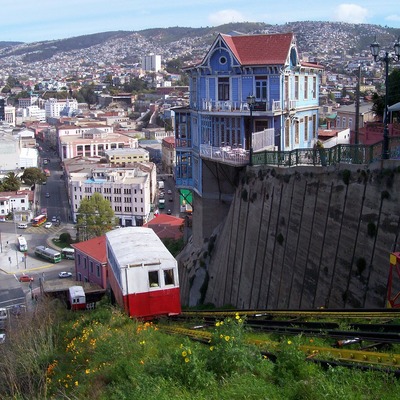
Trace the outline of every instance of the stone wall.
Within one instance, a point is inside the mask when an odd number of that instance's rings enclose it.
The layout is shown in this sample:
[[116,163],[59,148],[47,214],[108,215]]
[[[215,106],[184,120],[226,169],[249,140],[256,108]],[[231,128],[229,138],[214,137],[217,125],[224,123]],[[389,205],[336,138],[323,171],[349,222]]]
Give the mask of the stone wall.
[[[211,303],[216,306],[231,305],[236,308],[304,309],[322,307],[338,308],[371,307],[385,307],[390,252],[400,250],[400,170],[396,165],[388,164],[386,169],[369,169],[358,166],[343,166],[339,168],[298,168],[294,169],[248,168],[240,180],[225,220],[212,235],[205,239],[202,247],[190,246],[180,260],[181,267],[182,299],[187,304]],[[202,208],[207,209],[207,199],[196,199],[203,202]]]

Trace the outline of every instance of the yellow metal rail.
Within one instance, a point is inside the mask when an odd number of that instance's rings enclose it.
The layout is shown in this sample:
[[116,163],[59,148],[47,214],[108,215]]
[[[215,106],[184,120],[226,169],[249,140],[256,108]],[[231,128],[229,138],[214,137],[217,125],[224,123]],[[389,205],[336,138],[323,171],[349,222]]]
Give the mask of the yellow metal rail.
[[[388,367],[400,368],[400,354],[383,353],[364,350],[356,350],[339,348],[323,347],[304,345],[300,345],[299,349],[304,353],[307,358],[318,358],[322,357],[343,362],[345,361],[360,364],[378,365]],[[183,335],[191,338],[209,343],[212,337],[211,333],[203,330],[182,328],[177,326],[168,326],[158,325],[159,329],[167,333]],[[278,346],[278,343],[267,340],[249,339],[247,342],[258,346],[261,351],[270,351]]]
[[400,308],[396,311],[394,310],[386,311],[382,310],[370,311],[363,311],[359,310],[349,311],[338,310],[338,311],[333,310],[317,311],[319,310],[299,311],[292,311],[278,310],[268,311],[264,310],[256,311],[258,310],[244,311],[200,311],[192,312],[188,311],[182,312],[182,316],[187,317],[196,317],[200,318],[209,317],[223,318],[231,316],[232,317],[236,315],[258,317],[280,317],[303,318],[323,318],[346,319],[400,319]]

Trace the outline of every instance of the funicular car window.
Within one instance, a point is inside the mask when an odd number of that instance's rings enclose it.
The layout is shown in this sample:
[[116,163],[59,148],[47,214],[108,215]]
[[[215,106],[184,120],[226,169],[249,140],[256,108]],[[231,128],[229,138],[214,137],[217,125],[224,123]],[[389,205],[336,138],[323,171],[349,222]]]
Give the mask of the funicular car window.
[[152,287],[159,287],[159,280],[158,271],[149,271],[148,275],[149,277],[149,286]]
[[164,270],[164,279],[165,285],[174,285],[174,276],[173,269],[167,269],[169,270]]

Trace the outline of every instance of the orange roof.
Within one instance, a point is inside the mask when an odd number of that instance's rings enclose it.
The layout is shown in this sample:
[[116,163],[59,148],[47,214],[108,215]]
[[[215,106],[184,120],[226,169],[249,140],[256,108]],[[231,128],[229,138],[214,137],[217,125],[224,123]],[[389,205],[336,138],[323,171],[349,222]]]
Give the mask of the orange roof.
[[181,228],[184,222],[184,219],[165,214],[160,214],[154,218],[146,224],[144,226],[152,229],[160,239],[164,239],[168,238],[177,240],[183,237],[183,232]]
[[241,35],[233,36],[222,34],[221,36],[238,60],[243,65],[264,65],[285,64],[288,56],[293,37],[293,33],[288,33],[284,34],[270,34],[248,35]]
[[101,263],[107,263],[106,248],[106,238],[104,234],[103,236],[90,239],[86,241],[73,244],[71,244],[71,247],[87,255]]

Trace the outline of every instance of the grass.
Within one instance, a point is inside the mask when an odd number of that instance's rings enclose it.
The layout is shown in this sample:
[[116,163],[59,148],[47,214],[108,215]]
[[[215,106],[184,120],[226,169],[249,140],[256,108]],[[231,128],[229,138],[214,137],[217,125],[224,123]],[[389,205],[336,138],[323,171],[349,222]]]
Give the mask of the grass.
[[8,337],[8,342],[0,347],[0,399],[67,399],[120,400],[129,399],[142,400],[203,399],[216,400],[269,399],[273,400],[330,399],[340,400],[357,399],[396,399],[400,389],[400,383],[393,376],[383,373],[352,370],[338,367],[325,370],[318,365],[306,361],[303,353],[298,350],[298,345],[304,343],[305,337],[288,338],[281,337],[273,351],[279,351],[276,362],[262,356],[256,347],[247,344],[246,337],[255,335],[246,331],[244,322],[239,316],[218,321],[212,329],[212,338],[209,344],[193,342],[184,337],[168,335],[159,330],[156,324],[149,322],[145,323],[129,318],[118,309],[106,303],[101,304],[96,310],[83,312],[69,312],[57,301],[40,304],[34,313],[21,318]]

